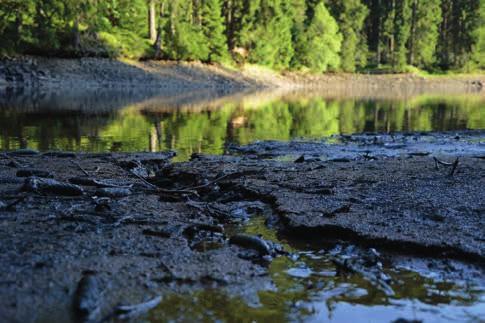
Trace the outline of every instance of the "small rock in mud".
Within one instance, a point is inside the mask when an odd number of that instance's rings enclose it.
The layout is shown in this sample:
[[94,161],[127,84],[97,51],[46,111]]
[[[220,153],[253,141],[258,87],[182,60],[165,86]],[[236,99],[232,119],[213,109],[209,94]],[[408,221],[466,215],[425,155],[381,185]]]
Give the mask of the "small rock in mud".
[[73,298],[73,310],[76,321],[83,322],[90,322],[95,321],[99,317],[101,308],[101,293],[102,293],[98,279],[94,273],[88,273],[83,276],[79,282]]
[[270,247],[266,241],[260,237],[242,234],[238,234],[231,237],[229,241],[230,243],[246,248],[256,250],[261,256],[270,255],[271,251]]

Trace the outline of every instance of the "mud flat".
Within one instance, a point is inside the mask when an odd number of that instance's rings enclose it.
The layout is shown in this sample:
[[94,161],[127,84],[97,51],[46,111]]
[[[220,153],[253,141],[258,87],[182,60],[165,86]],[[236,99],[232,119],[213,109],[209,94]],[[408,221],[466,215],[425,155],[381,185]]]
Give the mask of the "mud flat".
[[[335,137],[325,141],[311,142],[259,142],[243,147],[228,147],[227,156],[194,155],[189,162],[171,163],[172,153],[106,154],[77,154],[66,152],[41,153],[25,149],[0,154],[0,303],[0,319],[8,321],[79,320],[83,321],[117,318],[120,313],[119,303],[140,304],[148,311],[159,296],[211,288],[221,288],[231,295],[239,295],[250,303],[258,303],[257,291],[275,289],[268,267],[278,257],[291,256],[291,251],[274,241],[239,231],[240,225],[255,216],[264,217],[264,223],[292,241],[309,241],[323,246],[351,243],[365,249],[370,247],[392,253],[402,262],[403,257],[428,257],[428,264],[447,277],[459,276],[466,282],[472,281],[482,286],[485,260],[485,189],[485,134],[482,130],[449,133],[367,134]],[[393,295],[394,283],[383,274],[378,253],[371,250],[363,253],[332,252],[335,265],[363,276],[385,295]],[[459,261],[466,265],[441,271],[435,264],[441,261]]]

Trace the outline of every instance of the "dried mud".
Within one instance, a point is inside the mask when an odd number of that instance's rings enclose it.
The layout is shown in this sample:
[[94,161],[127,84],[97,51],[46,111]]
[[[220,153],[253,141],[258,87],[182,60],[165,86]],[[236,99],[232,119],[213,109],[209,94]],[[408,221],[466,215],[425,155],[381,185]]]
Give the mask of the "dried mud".
[[[409,255],[456,258],[483,268],[485,257],[485,190],[485,132],[448,133],[340,136],[325,142],[262,142],[243,147],[228,147],[227,156],[194,155],[189,162],[170,163],[171,153],[107,154],[40,153],[28,150],[5,152],[0,155],[0,261],[0,319],[8,321],[56,321],[79,320],[79,313],[73,310],[86,277],[96,276],[96,283],[89,283],[89,288],[103,292],[84,292],[89,313],[97,320],[110,314],[118,302],[136,303],[171,292],[177,293],[218,286],[257,304],[257,291],[274,288],[267,266],[274,258],[287,253],[280,245],[257,236],[240,235],[237,226],[256,214],[266,219],[266,225],[273,227],[290,239],[327,243],[343,241]],[[359,271],[357,261],[349,268]]]

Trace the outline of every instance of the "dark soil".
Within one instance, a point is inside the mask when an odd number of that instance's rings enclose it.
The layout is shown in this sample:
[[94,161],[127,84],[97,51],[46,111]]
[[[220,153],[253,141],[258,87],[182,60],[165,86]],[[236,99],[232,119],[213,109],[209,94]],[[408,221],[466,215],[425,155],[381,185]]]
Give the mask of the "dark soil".
[[273,287],[266,266],[273,258],[285,253],[280,246],[255,236],[237,235],[237,224],[256,214],[265,216],[267,225],[274,226],[287,236],[316,242],[320,239],[349,241],[408,254],[460,259],[483,266],[485,258],[485,189],[485,132],[465,132],[457,134],[431,134],[367,135],[334,138],[337,144],[321,142],[259,143],[244,147],[229,147],[230,156],[194,156],[190,162],[170,163],[171,154],[106,154],[38,153],[28,149],[0,154],[0,257],[0,321],[65,321],[69,319],[98,319],[110,314],[117,303],[138,303],[169,292],[181,292],[216,286],[254,302],[257,291]]

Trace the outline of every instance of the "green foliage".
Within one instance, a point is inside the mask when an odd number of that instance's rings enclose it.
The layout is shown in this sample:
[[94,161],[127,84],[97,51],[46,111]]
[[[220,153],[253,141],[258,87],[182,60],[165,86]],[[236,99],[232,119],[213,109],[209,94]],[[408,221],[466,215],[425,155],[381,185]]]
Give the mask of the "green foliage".
[[409,5],[410,0],[401,0],[395,2],[394,34],[394,38],[396,42],[395,48],[394,49],[392,62],[394,67],[396,71],[400,72],[404,71],[407,64],[407,49],[406,45],[408,41],[410,35],[411,23],[410,19],[411,17],[411,9]]
[[439,33],[439,25],[442,19],[441,8],[441,0],[429,0],[425,1],[415,0],[411,0],[411,33],[409,43],[409,63],[418,67],[431,68],[435,61],[435,56]]
[[334,0],[329,2],[333,14],[336,18],[343,37],[341,56],[341,67],[343,71],[350,72],[355,72],[357,64],[357,59],[365,64],[365,53],[367,52],[365,42],[358,41],[363,37],[362,32],[365,20],[368,14],[368,8],[359,0],[348,0],[344,1],[338,0]]
[[240,37],[241,45],[249,50],[249,56],[250,62],[280,69],[288,67],[293,55],[293,49],[291,29],[292,25],[291,18],[286,15],[284,4],[284,1],[278,0],[262,0],[258,1],[253,1],[250,5],[249,11],[253,15],[245,20],[246,24],[239,33]]
[[167,24],[165,36],[165,50],[167,58],[178,60],[201,60],[208,61],[210,51],[208,41],[204,35],[200,21],[194,22],[194,16],[192,2],[178,0],[170,1],[169,8],[169,20]]
[[[448,69],[471,71],[485,68],[485,0],[149,0],[0,0],[0,54],[38,54],[50,56],[123,56],[137,58],[154,56],[177,60],[199,60],[207,62],[230,63],[232,55],[240,63],[249,62],[280,70],[291,68],[321,72],[329,70],[352,72],[367,67],[391,66],[393,72],[407,72],[412,66],[427,70]],[[150,31],[159,33],[156,44],[149,40]],[[149,19],[149,8],[156,18]]]
[[340,58],[339,54],[342,42],[342,37],[339,32],[337,23],[327,10],[322,1],[314,9],[314,16],[306,32],[305,48],[302,57],[303,65],[308,67],[313,71],[320,72],[324,72],[330,69],[337,69],[340,64]]
[[209,41],[209,51],[210,51],[208,59],[211,62],[223,62],[228,60],[228,56],[227,39],[225,34],[223,18],[221,14],[222,12],[220,0],[204,0],[202,7],[202,29],[204,36]]

